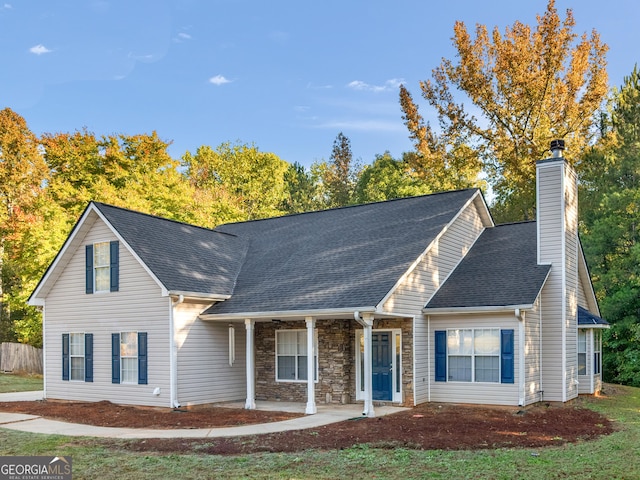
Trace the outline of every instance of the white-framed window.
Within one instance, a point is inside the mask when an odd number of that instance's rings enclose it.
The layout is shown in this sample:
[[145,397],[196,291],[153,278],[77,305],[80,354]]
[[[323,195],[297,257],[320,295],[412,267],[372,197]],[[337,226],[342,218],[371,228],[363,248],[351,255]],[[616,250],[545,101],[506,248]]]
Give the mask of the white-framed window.
[[[307,344],[307,330],[276,330],[276,381],[283,381],[300,382],[307,381],[307,363],[308,359]],[[318,381],[318,359],[317,355],[318,349],[317,330],[314,330],[314,362],[315,366],[314,371],[314,381]]]
[[85,333],[69,333],[69,356],[70,380],[75,381],[85,381]]
[[448,381],[469,382],[481,382],[500,383],[500,362],[501,348],[500,329],[484,328],[481,329],[457,329],[447,330],[447,375]]
[[578,329],[578,375],[587,375],[587,331],[583,329]]
[[94,284],[94,292],[106,292],[110,291],[110,242],[100,242],[93,245],[93,254]]
[[138,383],[138,332],[122,332],[120,335],[120,349],[121,383]]

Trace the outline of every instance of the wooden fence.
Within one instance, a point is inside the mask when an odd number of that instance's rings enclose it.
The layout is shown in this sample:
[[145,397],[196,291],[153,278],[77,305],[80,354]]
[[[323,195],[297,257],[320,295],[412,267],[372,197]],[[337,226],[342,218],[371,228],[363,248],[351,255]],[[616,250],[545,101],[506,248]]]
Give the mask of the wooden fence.
[[38,374],[43,374],[43,350],[28,345],[16,343],[2,343],[0,346],[0,372],[6,372]]

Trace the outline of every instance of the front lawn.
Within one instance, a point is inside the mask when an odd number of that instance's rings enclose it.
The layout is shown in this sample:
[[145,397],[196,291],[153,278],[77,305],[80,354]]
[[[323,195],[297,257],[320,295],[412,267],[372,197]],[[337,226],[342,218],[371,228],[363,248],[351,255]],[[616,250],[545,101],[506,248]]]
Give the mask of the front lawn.
[[29,375],[7,374],[2,373],[0,376],[0,393],[4,393],[28,391],[36,391],[43,390],[43,379],[42,375]]

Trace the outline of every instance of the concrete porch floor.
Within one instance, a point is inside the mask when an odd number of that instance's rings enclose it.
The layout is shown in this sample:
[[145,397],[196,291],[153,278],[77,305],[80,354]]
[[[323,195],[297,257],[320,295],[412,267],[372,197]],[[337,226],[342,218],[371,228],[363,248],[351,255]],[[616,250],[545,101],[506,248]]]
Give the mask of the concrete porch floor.
[[[362,416],[363,406],[362,402],[354,404],[316,404],[317,414],[326,414],[330,413],[339,415],[340,417],[353,418]],[[256,410],[273,411],[278,411],[294,413],[305,413],[306,404],[301,402],[273,401],[256,401]],[[403,407],[387,405],[374,405],[375,416],[383,416],[409,409],[407,407]],[[232,408],[244,408],[245,404],[244,400],[241,401],[218,403],[214,406]]]

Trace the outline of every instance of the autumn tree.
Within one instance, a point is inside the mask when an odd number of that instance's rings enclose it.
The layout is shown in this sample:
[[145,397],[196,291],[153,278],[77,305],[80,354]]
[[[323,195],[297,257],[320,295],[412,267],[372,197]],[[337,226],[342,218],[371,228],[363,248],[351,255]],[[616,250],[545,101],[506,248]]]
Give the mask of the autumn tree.
[[[545,157],[551,140],[555,138],[566,138],[568,147],[565,156],[570,163],[577,164],[592,135],[593,115],[600,106],[607,92],[606,48],[596,31],[580,36],[573,32],[575,22],[571,9],[567,10],[564,20],[558,15],[554,0],[549,0],[545,14],[537,17],[537,24],[534,28],[517,21],[502,34],[497,27],[490,32],[485,25],[476,25],[474,39],[463,22],[455,22],[453,42],[459,60],[455,61],[444,58],[439,66],[433,70],[431,79],[421,82],[420,86],[423,97],[436,111],[442,133],[440,140],[449,148],[465,145],[482,160],[496,196],[496,204],[493,211],[498,220],[517,220],[533,217],[535,201],[535,161]],[[418,137],[420,123],[411,122],[408,126],[414,137]],[[410,118],[410,111],[404,108],[405,116]]]
[[208,146],[200,146],[194,155],[188,152],[183,156],[183,165],[186,170],[186,176],[202,197],[212,201],[215,209],[211,213],[215,218],[215,224],[228,221],[235,221],[270,217],[281,213],[280,207],[285,197],[285,184],[284,177],[288,164],[273,153],[262,152],[254,145],[227,143],[220,144],[215,150]]
[[608,113],[603,118],[603,135],[595,147],[589,151],[585,158],[583,175],[581,181],[581,222],[583,243],[603,317],[611,323],[612,327],[605,335],[604,371],[609,381],[640,386],[640,269],[640,73],[636,66],[620,88],[614,92]]
[[15,330],[15,321],[31,317],[38,318],[38,312],[33,308],[26,305],[25,300],[33,284],[33,272],[39,264],[37,257],[31,257],[37,248],[37,231],[41,229],[42,219],[37,209],[39,196],[47,178],[47,168],[38,149],[38,140],[28,127],[25,119],[10,109],[6,108],[0,112],[0,340],[14,340],[20,338],[20,333]]
[[484,182],[479,177],[482,167],[479,152],[469,146],[469,139],[467,135],[463,136],[458,132],[444,138],[438,137],[429,124],[425,122],[419,111],[418,106],[405,86],[400,85],[400,102],[403,113],[403,120],[409,131],[409,136],[414,143],[415,150],[406,154],[404,162],[409,173],[423,183],[426,190],[434,192],[484,186]]

